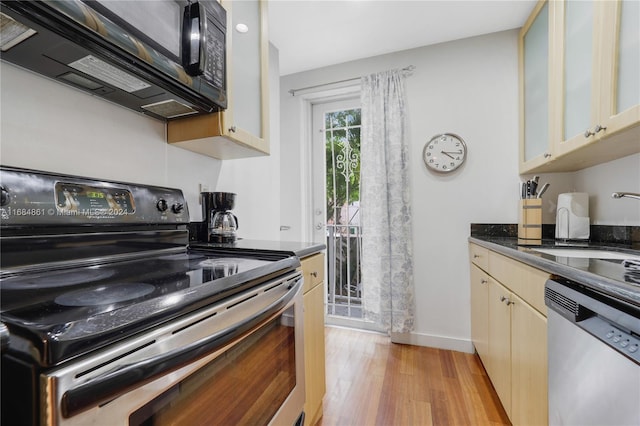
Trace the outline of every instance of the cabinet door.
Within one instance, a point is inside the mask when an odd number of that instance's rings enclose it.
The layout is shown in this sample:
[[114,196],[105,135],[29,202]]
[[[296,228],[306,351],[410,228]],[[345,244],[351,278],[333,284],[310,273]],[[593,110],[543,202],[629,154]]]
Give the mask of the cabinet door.
[[507,414],[511,419],[511,331],[510,306],[507,302],[512,301],[512,294],[503,286],[493,279],[489,277],[489,302],[488,306],[489,312],[489,359],[488,372],[494,387]]
[[551,82],[549,77],[551,68],[550,57],[550,25],[551,7],[547,1],[540,1],[523,27],[520,36],[520,86],[521,108],[520,161],[521,171],[544,164],[551,156],[550,122],[553,116],[550,102]]
[[[267,21],[266,1],[258,0],[244,0],[242,1],[223,1],[222,4],[230,13],[229,27],[227,31],[231,46],[228,53],[229,73],[227,83],[229,90],[229,101],[230,105],[223,117],[224,126],[229,133],[229,137],[243,143],[249,142],[260,145],[268,137],[268,82],[266,77],[268,73],[268,42],[266,32]],[[241,27],[246,26],[246,31]]]
[[471,304],[471,328],[472,340],[477,351],[486,369],[489,361],[489,314],[488,310],[489,296],[488,275],[474,264],[471,264],[470,282]]
[[305,361],[305,382],[306,398],[304,410],[306,414],[305,421],[305,425],[311,424],[320,417],[322,406],[322,401],[326,390],[325,371],[324,308],[324,286],[320,284],[313,288],[303,296],[304,312],[304,339]]
[[544,425],[548,423],[547,362],[547,323],[546,318],[529,306],[521,299],[515,296],[511,308],[511,359],[512,397],[510,418],[514,426],[521,425]]
[[591,129],[597,119],[597,104],[593,95],[598,91],[597,83],[598,79],[594,77],[595,59],[595,48],[598,44],[594,42],[595,12],[596,1],[563,1],[556,3],[555,33],[557,37],[555,41],[555,52],[561,54],[557,61],[555,75],[561,76],[561,91],[562,99],[556,99],[561,107],[561,126],[559,134],[555,133],[553,137],[560,141],[560,152],[573,149],[568,146],[574,144],[579,145],[585,143],[585,133]]
[[600,30],[602,40],[600,61],[602,70],[602,83],[599,121],[606,129],[606,134],[612,134],[638,124],[640,120],[640,37],[638,31],[640,27],[640,3],[636,0],[625,0],[612,2],[601,2],[603,20]]

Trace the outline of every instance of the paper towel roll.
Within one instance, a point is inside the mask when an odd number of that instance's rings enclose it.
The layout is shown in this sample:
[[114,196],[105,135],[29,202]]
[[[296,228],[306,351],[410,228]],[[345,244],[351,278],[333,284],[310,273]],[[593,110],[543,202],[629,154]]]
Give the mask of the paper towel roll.
[[564,193],[558,195],[555,236],[558,239],[589,239],[590,235],[589,202],[589,195],[586,193]]

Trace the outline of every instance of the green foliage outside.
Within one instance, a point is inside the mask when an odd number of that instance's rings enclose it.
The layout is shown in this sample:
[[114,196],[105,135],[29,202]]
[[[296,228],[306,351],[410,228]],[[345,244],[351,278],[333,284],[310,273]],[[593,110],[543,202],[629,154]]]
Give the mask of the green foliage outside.
[[361,144],[360,137],[361,113],[360,109],[350,109],[325,114],[326,168],[327,214],[327,221],[336,224],[340,224],[340,208],[344,205],[359,200],[360,180],[360,148]]

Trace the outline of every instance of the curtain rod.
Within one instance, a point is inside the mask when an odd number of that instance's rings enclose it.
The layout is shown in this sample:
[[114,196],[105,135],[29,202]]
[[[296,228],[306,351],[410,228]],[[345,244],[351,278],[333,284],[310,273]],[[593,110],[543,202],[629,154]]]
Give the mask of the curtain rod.
[[[360,80],[361,76],[332,82],[331,82],[310,86],[305,87],[296,89],[290,89],[288,92],[293,96],[295,96],[295,93],[300,91],[317,88],[335,84],[350,82]],[[409,65],[401,70],[406,74],[411,73],[416,67],[413,65]]]

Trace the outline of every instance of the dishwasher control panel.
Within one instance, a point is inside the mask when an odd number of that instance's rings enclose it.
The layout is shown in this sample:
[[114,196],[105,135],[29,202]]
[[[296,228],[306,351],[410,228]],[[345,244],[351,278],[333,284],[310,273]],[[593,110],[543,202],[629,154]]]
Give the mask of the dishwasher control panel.
[[610,324],[604,320],[598,317],[592,317],[581,322],[580,326],[611,347],[627,357],[632,359],[635,363],[640,365],[640,339],[637,337]]
[[565,279],[556,278],[552,280],[548,280],[545,285],[545,304],[575,325],[587,332],[636,364],[640,366],[640,311],[635,307],[623,305],[618,301],[605,297],[590,290],[581,285]]

